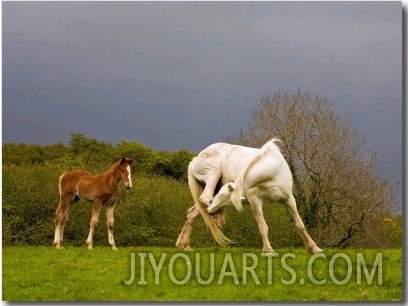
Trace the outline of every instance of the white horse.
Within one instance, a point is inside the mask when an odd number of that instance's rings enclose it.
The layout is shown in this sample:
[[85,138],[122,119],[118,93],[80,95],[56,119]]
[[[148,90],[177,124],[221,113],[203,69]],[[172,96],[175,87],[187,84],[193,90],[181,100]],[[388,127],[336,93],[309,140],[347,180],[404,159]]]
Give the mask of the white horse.
[[[189,185],[196,205],[189,209],[187,219],[176,245],[185,250],[190,250],[189,244],[192,228],[192,224],[200,212],[211,231],[216,241],[221,245],[229,244],[230,240],[224,235],[214,219],[210,215],[221,211],[223,217],[223,207],[233,204],[238,210],[242,209],[241,200],[244,199],[249,202],[254,213],[263,241],[263,252],[267,253],[274,252],[269,242],[268,235],[268,228],[263,216],[262,209],[263,200],[268,199],[273,201],[286,203],[298,230],[304,241],[307,250],[314,253],[323,252],[310,237],[307,232],[302,221],[297,212],[296,203],[292,193],[292,177],[289,167],[276,144],[277,139],[273,139],[259,149],[219,143],[210,146],[204,150],[190,163],[188,171]],[[213,193],[220,178],[223,186],[214,198]]]
[[221,228],[224,222],[224,212],[221,208],[216,215],[210,216],[207,209],[214,196],[214,192],[218,183],[224,184],[233,181],[237,178],[241,168],[246,167],[259,151],[259,149],[223,143],[216,143],[209,146],[199,153],[190,163],[188,167],[188,181],[191,193],[193,197],[195,205],[188,210],[186,221],[177,241],[176,246],[185,251],[191,250],[189,244],[192,230],[192,226],[196,218],[201,214],[205,222],[217,243],[223,246],[228,245],[231,241],[222,233]]

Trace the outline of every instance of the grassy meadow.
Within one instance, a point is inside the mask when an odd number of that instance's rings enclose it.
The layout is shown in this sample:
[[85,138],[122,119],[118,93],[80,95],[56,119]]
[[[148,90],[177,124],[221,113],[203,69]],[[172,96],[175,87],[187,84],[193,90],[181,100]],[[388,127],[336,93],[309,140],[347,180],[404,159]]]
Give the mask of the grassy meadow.
[[66,246],[65,250],[58,250],[50,246],[3,247],[3,300],[10,301],[196,301],[402,301],[402,251],[397,249],[362,249],[348,250],[326,249],[325,253],[314,257],[303,249],[297,248],[277,249],[278,254],[270,256],[262,256],[259,249],[233,247],[229,248],[196,248],[193,252],[181,253],[176,248],[152,247],[122,247],[116,252],[105,246],[99,246],[90,252],[86,247]]

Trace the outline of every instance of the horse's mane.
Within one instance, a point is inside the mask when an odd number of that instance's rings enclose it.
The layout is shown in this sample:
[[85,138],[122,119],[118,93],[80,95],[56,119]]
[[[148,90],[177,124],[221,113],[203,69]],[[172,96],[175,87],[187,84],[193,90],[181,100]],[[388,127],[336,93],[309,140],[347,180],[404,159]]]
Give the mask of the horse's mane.
[[244,190],[244,180],[251,168],[263,158],[266,153],[272,150],[278,150],[280,153],[280,148],[275,144],[282,141],[277,138],[273,138],[263,145],[260,150],[255,156],[252,160],[243,171],[240,172],[237,178],[234,183],[235,187],[231,195],[231,202],[235,207],[239,211],[243,209],[242,204],[242,198]]
[[124,157],[118,160],[104,173],[109,174],[110,174],[110,173],[118,171],[118,170],[123,163],[128,163],[127,159]]
[[114,175],[114,173],[118,171],[121,160],[119,160],[115,162],[109,169],[99,175],[105,176],[109,176]]

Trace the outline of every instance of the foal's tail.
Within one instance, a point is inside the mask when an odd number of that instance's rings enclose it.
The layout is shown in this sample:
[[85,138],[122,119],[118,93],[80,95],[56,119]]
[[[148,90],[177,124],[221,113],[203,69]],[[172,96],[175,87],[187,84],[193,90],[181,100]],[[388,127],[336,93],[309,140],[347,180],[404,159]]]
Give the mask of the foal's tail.
[[192,163],[190,163],[188,169],[188,181],[191,193],[193,197],[195,205],[199,210],[207,226],[210,230],[214,238],[219,245],[225,246],[233,242],[229,238],[225,236],[214,220],[209,214],[207,210],[207,206],[199,200],[199,198],[203,191],[203,187],[197,180],[192,173]]
[[61,196],[62,192],[62,179],[66,172],[64,172],[59,178],[59,185],[58,183],[59,193]]

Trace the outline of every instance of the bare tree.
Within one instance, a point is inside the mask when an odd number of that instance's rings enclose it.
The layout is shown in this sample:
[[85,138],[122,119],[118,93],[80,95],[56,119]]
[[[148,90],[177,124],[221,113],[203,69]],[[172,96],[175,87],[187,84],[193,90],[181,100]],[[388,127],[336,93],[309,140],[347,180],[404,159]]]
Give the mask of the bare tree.
[[374,150],[368,151],[364,149],[364,142],[358,134],[351,119],[346,116],[336,115],[329,99],[311,95],[309,92],[300,90],[293,92],[282,90],[275,94],[270,93],[262,96],[251,112],[252,120],[247,129],[227,138],[229,142],[249,146],[259,147],[272,137],[279,137],[283,142],[282,150],[292,172],[295,188],[294,192],[299,209],[306,226],[321,245],[344,247],[349,245],[370,246],[383,246],[388,237],[378,234],[385,216],[396,204],[394,188],[386,181],[378,177],[377,170],[381,155]]

